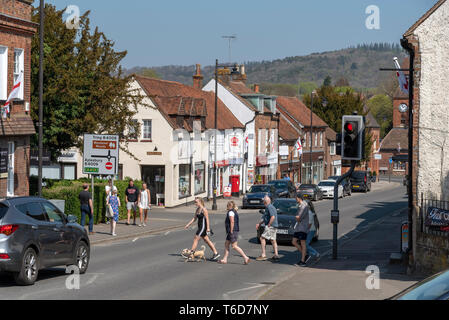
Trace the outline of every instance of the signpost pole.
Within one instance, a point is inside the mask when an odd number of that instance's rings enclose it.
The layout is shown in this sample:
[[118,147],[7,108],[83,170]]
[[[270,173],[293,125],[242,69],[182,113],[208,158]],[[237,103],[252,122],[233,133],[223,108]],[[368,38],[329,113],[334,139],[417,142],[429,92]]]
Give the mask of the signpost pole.
[[[94,198],[94,174],[91,174],[91,191],[92,199],[92,203],[93,209],[92,207],[93,214],[94,216],[94,209],[95,205]],[[93,219],[93,216],[92,217]]]

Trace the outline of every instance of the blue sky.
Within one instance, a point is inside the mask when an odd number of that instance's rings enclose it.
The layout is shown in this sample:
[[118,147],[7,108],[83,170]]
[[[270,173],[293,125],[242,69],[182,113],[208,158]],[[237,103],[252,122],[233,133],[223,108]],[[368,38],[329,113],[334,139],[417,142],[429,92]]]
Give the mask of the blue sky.
[[[213,65],[217,57],[221,61],[228,61],[228,42],[221,36],[236,34],[238,38],[232,45],[232,60],[238,62],[269,60],[318,52],[336,50],[361,43],[382,42],[399,42],[402,35],[416,20],[435,4],[438,0],[262,0],[127,0],[46,0],[47,3],[55,4],[58,9],[63,9],[68,5],[77,5],[82,13],[91,9],[91,24],[98,27],[111,39],[115,41],[117,50],[128,50],[128,55],[123,61],[123,65],[128,68],[136,66],[187,65],[198,63],[205,65]],[[380,30],[368,30],[364,24],[369,15],[364,12],[369,5],[377,5],[380,10]]]

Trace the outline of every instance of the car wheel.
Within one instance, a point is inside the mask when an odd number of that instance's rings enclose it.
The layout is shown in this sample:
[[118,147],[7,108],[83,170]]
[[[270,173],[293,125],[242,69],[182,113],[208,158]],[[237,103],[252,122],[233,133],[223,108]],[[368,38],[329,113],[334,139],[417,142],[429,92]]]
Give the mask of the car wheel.
[[28,248],[25,252],[22,258],[22,264],[20,270],[20,272],[14,273],[14,278],[15,282],[19,285],[26,286],[33,285],[37,279],[38,275],[39,266],[39,262],[38,255],[34,249]]
[[85,241],[80,241],[77,246],[76,253],[75,251],[76,256],[75,265],[79,270],[79,273],[82,274],[86,273],[89,264],[90,258],[90,251],[88,246]]

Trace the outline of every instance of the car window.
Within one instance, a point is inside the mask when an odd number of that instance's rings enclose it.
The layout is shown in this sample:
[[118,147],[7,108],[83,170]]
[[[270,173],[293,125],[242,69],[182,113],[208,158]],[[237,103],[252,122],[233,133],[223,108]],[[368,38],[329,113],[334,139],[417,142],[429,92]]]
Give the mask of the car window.
[[435,300],[443,296],[449,292],[449,271],[446,271],[426,279],[416,284],[408,289],[398,297],[398,300]]
[[270,182],[269,183],[269,184],[274,186],[274,187],[278,189],[283,188],[285,188],[288,184],[287,182],[283,181],[272,181]]
[[266,186],[253,186],[251,187],[249,192],[251,193],[266,192],[270,192],[270,187]]
[[324,186],[331,187],[335,185],[335,182],[320,182],[318,186]]
[[279,215],[290,215],[295,216],[297,215],[298,205],[296,201],[275,201],[274,200],[273,205],[277,210]]
[[0,219],[2,219],[8,210],[8,206],[4,205],[6,204],[0,203]]
[[17,209],[24,214],[38,221],[48,221],[47,217],[40,203],[36,202],[30,202],[32,203],[27,203],[19,205],[16,206],[16,210]]
[[49,203],[44,202],[42,205],[45,211],[46,212],[50,222],[52,222],[63,223],[64,220],[62,214],[59,209],[58,209],[53,205]]

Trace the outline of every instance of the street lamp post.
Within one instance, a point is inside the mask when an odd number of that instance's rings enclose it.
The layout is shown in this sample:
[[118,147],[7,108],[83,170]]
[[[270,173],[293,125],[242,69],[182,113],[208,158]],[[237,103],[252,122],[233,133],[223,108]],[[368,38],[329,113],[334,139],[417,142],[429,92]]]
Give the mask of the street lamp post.
[[313,182],[313,172],[312,153],[313,134],[313,125],[312,127],[313,121],[313,98],[316,92],[314,90],[311,94],[310,120],[310,161],[309,159],[310,167],[310,179],[309,183],[312,184]]
[[228,68],[232,67],[233,69],[230,75],[239,73],[237,69],[237,64],[231,64],[225,65],[227,64],[219,65],[218,63],[218,59],[216,59],[215,70],[215,106],[214,117],[215,115],[214,126],[215,130],[214,137],[214,166],[213,189],[213,199],[212,210],[215,211],[217,210],[217,204],[216,200],[217,190],[217,139],[218,125],[217,121],[218,115],[218,68]]
[[42,195],[42,181],[43,159],[43,60],[44,30],[44,20],[45,16],[44,9],[44,0],[40,0],[40,25],[39,34],[40,38],[39,61],[39,106],[38,135],[39,133],[38,140],[38,188],[38,196],[41,197]]

